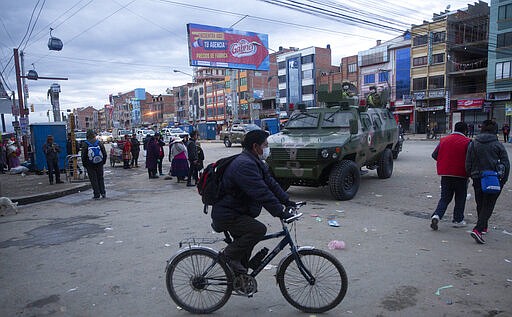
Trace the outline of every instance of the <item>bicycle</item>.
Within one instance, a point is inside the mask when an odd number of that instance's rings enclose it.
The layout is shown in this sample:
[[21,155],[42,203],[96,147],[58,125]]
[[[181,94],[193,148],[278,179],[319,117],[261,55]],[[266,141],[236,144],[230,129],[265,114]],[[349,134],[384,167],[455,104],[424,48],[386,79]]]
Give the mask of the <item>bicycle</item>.
[[[255,277],[289,244],[291,252],[281,260],[277,268],[276,278],[281,292],[284,297],[292,306],[306,313],[323,313],[337,306],[343,299],[346,293],[348,285],[347,275],[343,266],[336,258],[329,253],[310,246],[297,247],[291,236],[287,225],[292,224],[302,217],[303,213],[296,213],[306,202],[299,202],[293,210],[294,216],[285,220],[281,220],[282,231],[266,235],[261,241],[283,237],[274,249],[269,254],[265,255],[264,249],[253,256],[249,262],[249,266],[254,270],[249,274],[242,274],[234,273],[219,252],[209,247],[202,246],[201,243],[205,244],[218,242],[223,239],[216,239],[212,240],[204,239],[197,240],[193,238],[180,242],[180,249],[183,243],[188,243],[188,247],[183,248],[167,261],[166,272],[166,284],[168,292],[175,303],[188,312],[200,314],[212,313],[225,305],[233,292],[237,295],[252,297],[257,290],[257,283]],[[229,235],[225,233],[226,237],[225,241],[229,243]]]

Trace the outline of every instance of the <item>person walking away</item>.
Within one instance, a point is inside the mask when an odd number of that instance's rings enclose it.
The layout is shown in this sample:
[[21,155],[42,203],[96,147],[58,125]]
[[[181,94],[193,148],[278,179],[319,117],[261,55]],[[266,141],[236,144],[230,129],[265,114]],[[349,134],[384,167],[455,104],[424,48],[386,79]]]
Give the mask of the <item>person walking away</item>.
[[159,146],[157,141],[154,136],[149,136],[147,140],[146,147],[147,154],[146,155],[146,167],[148,170],[149,179],[153,179],[158,178],[160,177],[157,175],[157,162],[159,154]]
[[263,206],[272,216],[287,219],[292,216],[282,205],[293,207],[297,204],[289,200],[288,194],[282,190],[280,186],[270,174],[268,167],[264,161],[270,153],[267,140],[267,133],[262,130],[254,130],[247,133],[244,140],[242,153],[227,166],[221,181],[221,199],[213,205],[211,216],[212,220],[212,225],[216,231],[228,231],[234,239],[224,250],[222,255],[234,271],[241,273],[247,272],[247,267],[253,248],[264,236],[267,229],[265,225],[256,219],[260,214]]
[[60,179],[60,171],[58,162],[58,158],[60,151],[60,146],[54,142],[54,137],[48,134],[46,143],[43,144],[42,148],[46,158],[48,168],[48,172],[49,180],[50,185],[53,185],[53,176],[55,173],[55,180],[57,184],[64,183]]
[[82,142],[81,154],[82,162],[87,171],[93,191],[93,199],[98,200],[100,197],[105,198],[106,194],[104,182],[104,165],[107,159],[107,154],[103,143],[96,139],[96,133],[92,130],[87,130],[86,135],[86,141]]
[[204,161],[205,159],[204,152],[201,146],[200,142],[196,142],[197,148],[198,160],[197,169],[199,173],[204,167]]
[[502,128],[502,131],[504,139],[504,143],[507,143],[509,139],[509,136],[510,128],[508,124],[504,124]]
[[[494,122],[490,120],[486,120],[482,122],[481,130],[481,134],[477,135],[473,142],[469,145],[467,154],[465,167],[467,173],[472,179],[475,195],[477,214],[478,219],[476,224],[471,233],[471,235],[477,243],[484,244],[485,242],[482,235],[487,233],[489,220],[493,212],[494,207],[503,187],[508,180],[510,169],[510,164],[507,152],[504,146],[499,141],[496,134],[496,126]],[[481,183],[481,175],[484,170],[501,171],[500,184],[501,190],[497,193],[483,193]]]
[[177,181],[178,183],[183,180],[187,177],[189,173],[188,156],[187,148],[183,143],[181,138],[177,137],[173,141],[170,149],[169,158],[171,162],[171,176],[177,177]]
[[[196,186],[198,179],[198,166],[199,162],[196,142],[198,134],[198,130],[193,130],[190,135],[190,139],[186,145],[188,154],[189,166],[189,170],[187,182],[187,186]],[[191,182],[193,177],[195,182],[193,185]]]
[[437,172],[441,177],[441,195],[436,209],[431,217],[431,223],[430,227],[434,230],[438,230],[438,223],[443,217],[450,202],[455,194],[455,202],[452,222],[454,227],[463,227],[467,225],[464,219],[464,213],[467,191],[468,180],[465,168],[466,155],[468,146],[470,139],[466,137],[467,129],[467,124],[463,122],[456,122],[453,133],[440,139],[440,142],[432,154],[432,158],[437,161]]
[[135,134],[133,134],[131,139],[130,140],[130,141],[132,145],[131,150],[131,154],[132,156],[130,166],[133,167],[139,167],[138,164],[138,159],[140,152],[140,143],[137,139]]
[[468,126],[468,136],[469,138],[473,138],[474,136],[474,123],[470,123]]
[[123,148],[122,150],[123,164],[123,168],[126,169],[130,169],[131,152],[132,146],[128,135],[125,135],[124,138]]
[[165,175],[163,173],[162,167],[163,161],[164,155],[165,157],[164,150],[165,143],[162,139],[162,136],[159,132],[155,133],[155,138],[159,147],[159,149],[157,161],[157,166],[160,177],[161,176]]

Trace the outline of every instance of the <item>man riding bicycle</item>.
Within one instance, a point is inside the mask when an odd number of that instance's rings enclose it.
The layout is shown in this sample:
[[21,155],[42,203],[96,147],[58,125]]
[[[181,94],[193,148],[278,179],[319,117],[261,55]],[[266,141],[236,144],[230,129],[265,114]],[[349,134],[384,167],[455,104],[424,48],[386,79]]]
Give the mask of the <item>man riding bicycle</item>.
[[248,263],[254,246],[265,236],[267,228],[264,224],[255,219],[259,216],[263,207],[274,216],[286,220],[294,215],[287,211],[282,206],[295,207],[295,202],[289,200],[289,196],[269,173],[268,167],[264,161],[270,154],[267,140],[268,132],[261,130],[254,130],[247,133],[244,140],[242,153],[229,164],[224,173],[221,184],[222,198],[213,206],[211,215],[214,229],[218,231],[228,231],[235,240],[227,246],[223,252],[227,262],[236,273],[246,273]]

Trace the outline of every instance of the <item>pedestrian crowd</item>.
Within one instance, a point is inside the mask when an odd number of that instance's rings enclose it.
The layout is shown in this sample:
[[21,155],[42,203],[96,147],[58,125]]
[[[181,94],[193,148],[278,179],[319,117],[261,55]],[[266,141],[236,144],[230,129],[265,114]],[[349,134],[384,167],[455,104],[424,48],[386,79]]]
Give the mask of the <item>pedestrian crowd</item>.
[[15,138],[10,138],[6,139],[0,139],[0,173],[4,174],[5,172],[18,167],[21,165],[19,158],[21,154],[21,150],[19,145]]
[[[471,237],[479,244],[485,244],[484,236],[489,232],[489,220],[492,214],[497,200],[505,184],[508,180],[510,169],[510,164],[506,149],[497,136],[497,124],[492,120],[485,120],[481,125],[480,133],[473,139],[467,137],[468,132],[472,133],[465,122],[456,122],[454,132],[448,136],[442,137],[432,156],[437,162],[437,172],[441,179],[441,195],[436,208],[431,217],[430,227],[435,231],[439,229],[439,222],[443,217],[450,202],[455,197],[454,208],[452,222],[453,227],[464,227],[468,224],[464,219],[464,214],[469,178],[471,178],[475,196],[477,216],[477,222],[471,232]],[[504,141],[507,142],[509,130],[508,125],[504,125],[502,131],[504,135]]]

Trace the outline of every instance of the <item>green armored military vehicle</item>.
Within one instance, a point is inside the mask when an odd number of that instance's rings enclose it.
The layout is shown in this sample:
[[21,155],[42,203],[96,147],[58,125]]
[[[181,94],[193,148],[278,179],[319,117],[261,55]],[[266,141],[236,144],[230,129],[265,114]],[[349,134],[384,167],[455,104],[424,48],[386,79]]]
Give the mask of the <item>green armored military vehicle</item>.
[[303,107],[292,114],[282,132],[271,136],[268,139],[271,154],[267,161],[272,173],[281,186],[286,190],[291,186],[306,186],[315,187],[328,185],[331,193],[337,200],[349,200],[355,196],[359,187],[362,166],[371,170],[376,169],[379,178],[385,179],[391,177],[393,170],[393,158],[397,157],[402,147],[397,124],[391,112],[386,108],[369,108],[350,105],[345,101],[336,106],[308,108]]

